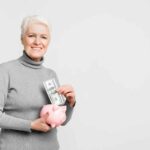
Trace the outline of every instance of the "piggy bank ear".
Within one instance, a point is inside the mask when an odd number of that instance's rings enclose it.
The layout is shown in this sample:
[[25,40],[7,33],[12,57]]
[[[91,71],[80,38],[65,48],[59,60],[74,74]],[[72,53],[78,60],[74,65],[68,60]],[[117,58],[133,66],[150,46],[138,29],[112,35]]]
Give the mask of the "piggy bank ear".
[[55,104],[52,104],[53,108],[53,111],[55,111],[59,109],[59,106]]

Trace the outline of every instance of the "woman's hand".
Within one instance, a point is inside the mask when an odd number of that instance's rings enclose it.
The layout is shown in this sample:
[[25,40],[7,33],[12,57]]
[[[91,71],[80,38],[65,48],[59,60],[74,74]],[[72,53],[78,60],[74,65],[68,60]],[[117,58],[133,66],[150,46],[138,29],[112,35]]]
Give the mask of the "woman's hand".
[[44,117],[40,118],[37,119],[31,122],[31,129],[43,132],[46,132],[50,130],[51,128],[46,122],[46,120],[48,116],[48,115],[47,113]]
[[57,90],[57,92],[65,96],[71,107],[73,107],[75,103],[75,93],[73,87],[70,85],[62,85],[64,86],[60,86]]

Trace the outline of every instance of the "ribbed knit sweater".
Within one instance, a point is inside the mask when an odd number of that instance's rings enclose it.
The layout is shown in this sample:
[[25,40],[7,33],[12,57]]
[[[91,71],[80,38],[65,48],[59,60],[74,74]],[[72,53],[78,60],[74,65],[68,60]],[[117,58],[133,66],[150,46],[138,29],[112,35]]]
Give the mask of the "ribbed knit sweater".
[[[0,133],[0,150],[59,150],[59,145],[57,139],[57,129],[55,128],[45,133],[36,131],[31,129],[31,122],[39,117],[40,112],[43,105],[50,103],[50,101],[47,95],[43,85],[43,81],[48,80],[54,77],[58,83],[58,80],[56,74],[53,70],[46,68],[42,65],[43,63],[43,58],[40,62],[36,62],[30,59],[24,51],[23,55],[17,59],[1,64],[0,65],[0,128],[2,129]],[[73,110],[66,101],[67,109],[67,119],[64,125],[70,120]]]

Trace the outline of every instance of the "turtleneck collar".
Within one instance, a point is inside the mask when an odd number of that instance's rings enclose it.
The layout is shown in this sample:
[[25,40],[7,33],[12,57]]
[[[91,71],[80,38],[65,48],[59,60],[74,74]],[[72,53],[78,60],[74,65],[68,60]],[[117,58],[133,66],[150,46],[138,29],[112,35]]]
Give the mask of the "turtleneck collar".
[[40,59],[42,60],[37,62],[35,61],[34,61],[27,55],[25,51],[23,51],[23,55],[19,58],[19,60],[22,64],[26,66],[34,69],[38,69],[41,68],[44,60],[44,58]]

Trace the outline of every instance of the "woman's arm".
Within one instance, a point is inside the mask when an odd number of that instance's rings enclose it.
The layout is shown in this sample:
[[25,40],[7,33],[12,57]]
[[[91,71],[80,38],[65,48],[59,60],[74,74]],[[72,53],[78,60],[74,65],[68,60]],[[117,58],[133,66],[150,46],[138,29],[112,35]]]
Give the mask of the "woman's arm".
[[2,113],[2,108],[1,106],[0,113],[0,128],[5,129],[19,130],[22,131],[31,132],[31,122],[30,120],[26,120],[19,118],[14,117],[6,114],[3,112]]
[[5,109],[5,104],[6,102],[9,89],[9,74],[5,68],[1,65],[0,66],[0,128],[5,129],[17,130],[21,131],[30,132],[33,130],[42,131],[42,132],[46,132],[51,129],[50,128],[46,123],[46,121],[45,121],[48,116],[42,117],[44,118],[40,118],[33,120],[33,121],[20,118],[16,117],[6,114]]
[[7,98],[7,96],[9,89],[9,75],[8,73],[2,65],[0,67],[0,128],[8,129],[19,130],[29,132],[31,132],[31,121],[29,120],[27,120],[19,118],[14,117],[9,115],[5,113],[5,102]]

